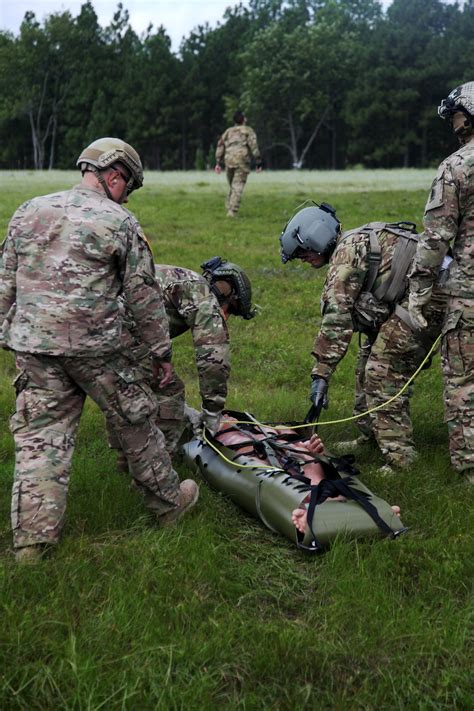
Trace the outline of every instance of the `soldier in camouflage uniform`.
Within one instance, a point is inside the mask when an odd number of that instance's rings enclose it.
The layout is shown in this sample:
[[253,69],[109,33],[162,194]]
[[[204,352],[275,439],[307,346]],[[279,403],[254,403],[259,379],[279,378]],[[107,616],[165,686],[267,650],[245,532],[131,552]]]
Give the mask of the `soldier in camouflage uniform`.
[[[213,434],[217,431],[227,392],[227,384],[230,372],[230,348],[226,322],[231,313],[240,316],[247,320],[253,318],[255,311],[251,305],[251,284],[246,274],[239,266],[215,256],[202,265],[203,277],[191,270],[175,266],[155,265],[157,280],[161,287],[172,340],[186,331],[191,331],[195,352],[202,406],[200,414],[185,405],[185,386],[175,372],[171,381],[163,389],[153,385],[158,404],[158,412],[155,422],[165,435],[168,451],[173,455],[186,423],[185,415],[190,418],[195,428],[204,426]],[[134,338],[133,355],[140,363],[148,380],[151,374],[148,349],[140,337],[140,329],[128,318],[128,327]],[[120,449],[113,434],[109,430],[109,442],[112,447]],[[126,463],[119,454],[118,467],[125,471]]]
[[157,402],[135,363],[121,349],[122,321],[116,297],[123,293],[151,353],[155,377],[165,386],[172,376],[170,339],[161,291],[154,278],[154,266],[149,246],[135,217],[122,206],[130,192],[142,186],[143,174],[140,158],[133,148],[117,138],[98,139],[83,151],[78,161],[83,175],[82,182],[70,190],[29,200],[16,211],[9,225],[8,235],[2,246],[0,266],[0,345],[14,351],[20,373],[15,382],[17,396],[16,411],[10,422],[17,452],[12,499],[12,528],[17,561],[30,563],[40,558],[46,545],[57,543],[64,520],[70,468],[77,429],[86,394],[97,403],[116,432],[127,458],[132,476],[142,486],[147,506],[155,512],[162,524],[169,524],[197,501],[198,487],[190,479],[180,485],[165,448],[164,438],[153,421]]
[[217,145],[215,157],[216,161],[216,173],[220,174],[224,165],[229,186],[229,191],[226,201],[227,216],[234,218],[239,209],[242,194],[250,171],[251,159],[255,159],[257,172],[261,172],[262,164],[255,131],[246,124],[246,119],[242,111],[235,111],[234,118],[235,125],[228,128],[220,138]]
[[449,248],[452,249],[453,260],[446,286],[448,304],[443,328],[442,361],[445,389],[445,418],[448,425],[450,454],[453,467],[470,483],[474,483],[474,81],[456,87],[440,105],[438,112],[443,119],[448,119],[462,146],[441,163],[433,183],[424,214],[424,231],[420,238],[411,274],[409,304],[409,310],[412,320],[418,327],[423,328],[430,317],[426,310],[431,307],[437,271]]
[[[317,268],[330,263],[321,299],[322,321],[312,352],[316,359],[312,374],[311,399],[318,411],[328,405],[327,393],[329,380],[347,350],[354,331],[364,335],[360,343],[357,367],[355,415],[361,413],[387,401],[399,391],[420,364],[440,332],[446,299],[438,287],[431,306],[429,327],[421,334],[415,333],[406,310],[405,294],[407,286],[406,275],[417,244],[417,236],[412,223],[372,223],[341,234],[339,223],[331,206],[323,204],[319,207],[305,208],[290,221],[281,236],[282,260],[299,258]],[[357,421],[363,435],[359,442],[374,436],[388,465],[401,468],[410,464],[416,456],[409,412],[409,389],[404,394],[382,409]]]

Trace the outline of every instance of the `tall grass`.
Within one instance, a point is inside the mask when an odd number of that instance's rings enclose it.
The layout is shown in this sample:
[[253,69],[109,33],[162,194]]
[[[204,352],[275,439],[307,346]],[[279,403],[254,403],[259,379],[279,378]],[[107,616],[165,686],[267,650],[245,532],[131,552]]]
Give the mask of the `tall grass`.
[[[368,445],[357,454],[364,482],[379,494],[402,507],[402,518],[411,531],[399,541],[355,542],[340,539],[326,555],[310,559],[242,512],[224,497],[202,485],[199,506],[174,530],[158,530],[124,477],[116,473],[114,457],[107,448],[102,417],[93,404],[87,402],[73,463],[67,519],[62,541],[54,557],[31,569],[17,568],[11,558],[8,513],[14,458],[7,418],[14,408],[12,354],[0,354],[0,564],[1,568],[0,705],[2,709],[317,709],[472,709],[472,497],[450,468],[442,409],[439,362],[418,377],[412,405],[419,462],[401,475],[383,478],[377,470],[382,458]],[[344,173],[287,173],[251,175],[238,219],[226,220],[224,209],[225,181],[207,173],[146,175],[145,188],[132,196],[129,206],[141,221],[153,245],[156,260],[198,269],[201,262],[217,253],[246,267],[261,314],[251,322],[231,321],[232,369],[228,405],[273,420],[302,419],[307,409],[312,342],[319,323],[319,297],[324,275],[301,264],[280,265],[277,235],[295,208],[307,199],[333,202],[346,229],[370,220],[420,220],[431,177],[430,171],[356,171]],[[77,181],[75,173],[3,173],[0,221],[4,230],[14,209],[29,196],[67,187]],[[331,419],[352,414],[355,342],[331,382]],[[185,335],[175,341],[175,367],[186,382],[190,402],[199,404],[191,339]],[[356,433],[348,423],[319,429],[328,444]]]

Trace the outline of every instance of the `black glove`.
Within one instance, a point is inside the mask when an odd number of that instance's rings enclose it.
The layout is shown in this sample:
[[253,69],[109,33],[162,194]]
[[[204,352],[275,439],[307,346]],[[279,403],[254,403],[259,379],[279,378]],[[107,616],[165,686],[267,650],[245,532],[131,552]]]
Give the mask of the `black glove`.
[[328,395],[328,383],[323,377],[313,376],[311,387],[310,399],[317,411],[320,412],[322,408],[327,409],[329,404]]

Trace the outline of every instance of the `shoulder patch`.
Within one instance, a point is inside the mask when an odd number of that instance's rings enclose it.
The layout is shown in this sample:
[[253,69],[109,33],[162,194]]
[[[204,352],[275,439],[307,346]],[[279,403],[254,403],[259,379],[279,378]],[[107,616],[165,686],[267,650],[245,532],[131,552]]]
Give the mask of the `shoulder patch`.
[[444,177],[445,167],[443,163],[438,170],[438,172],[432,183],[430,192],[425,209],[425,213],[432,210],[443,206],[444,202]]

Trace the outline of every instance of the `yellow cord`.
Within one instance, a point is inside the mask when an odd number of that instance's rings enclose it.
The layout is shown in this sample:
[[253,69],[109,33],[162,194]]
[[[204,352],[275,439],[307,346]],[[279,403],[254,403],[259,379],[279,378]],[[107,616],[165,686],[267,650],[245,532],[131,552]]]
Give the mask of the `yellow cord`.
[[[441,336],[438,337],[425,357],[416,370],[400,390],[388,400],[362,413],[348,417],[330,421],[322,421],[291,426],[287,425],[272,425],[272,429],[295,429],[314,426],[329,425],[343,423],[359,419],[367,415],[384,408],[396,399],[400,397],[417,376],[431,356],[438,347],[441,340]],[[248,421],[231,421],[236,424],[248,424]],[[255,423],[261,426],[266,426],[256,420]]]
[[[426,363],[438,347],[441,340],[441,336],[438,337],[421,363],[409,379],[399,391],[387,401],[376,406],[362,413],[348,417],[330,421],[316,422],[290,426],[288,425],[272,425],[270,429],[290,429],[290,430],[315,426],[339,424],[359,419],[367,415],[384,408],[396,399],[400,397],[403,393],[415,379]],[[203,431],[203,439],[223,460],[232,465],[239,468],[245,468],[262,469],[270,471],[276,471],[285,473],[283,469],[271,466],[248,464],[239,463],[229,459],[209,440]],[[239,421],[231,420],[228,424],[249,424],[249,420]],[[265,425],[254,419],[255,424],[263,428],[271,426]],[[227,421],[223,418],[223,425]]]

